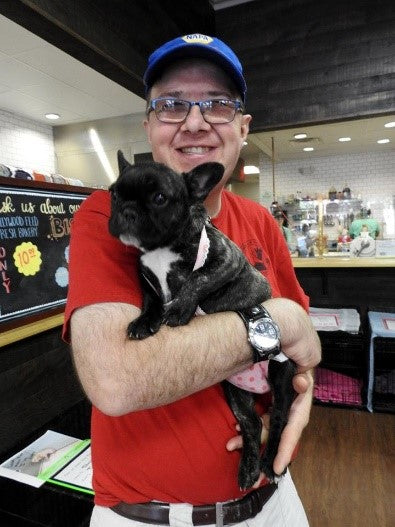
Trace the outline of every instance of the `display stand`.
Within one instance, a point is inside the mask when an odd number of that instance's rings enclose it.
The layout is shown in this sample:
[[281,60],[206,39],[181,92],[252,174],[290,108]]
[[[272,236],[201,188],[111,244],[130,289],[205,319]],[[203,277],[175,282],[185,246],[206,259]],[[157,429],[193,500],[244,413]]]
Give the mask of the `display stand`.
[[320,338],[322,349],[322,360],[316,371],[314,394],[314,401],[319,404],[358,408],[364,408],[366,399],[364,386],[366,377],[365,358],[365,347],[363,335],[361,331],[360,317],[357,309],[341,308],[337,309],[323,308],[310,308],[310,315]]
[[367,405],[368,411],[382,411],[395,412],[395,313],[369,311],[368,315],[370,330],[369,362],[368,381]]

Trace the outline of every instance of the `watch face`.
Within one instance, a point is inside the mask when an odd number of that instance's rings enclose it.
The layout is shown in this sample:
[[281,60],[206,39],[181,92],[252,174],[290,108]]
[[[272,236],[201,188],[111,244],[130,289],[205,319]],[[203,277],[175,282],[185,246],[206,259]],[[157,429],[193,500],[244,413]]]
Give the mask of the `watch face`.
[[251,344],[258,349],[264,351],[269,351],[279,346],[279,340],[278,331],[276,327],[272,321],[263,319],[260,319],[255,322],[251,324],[249,333]]

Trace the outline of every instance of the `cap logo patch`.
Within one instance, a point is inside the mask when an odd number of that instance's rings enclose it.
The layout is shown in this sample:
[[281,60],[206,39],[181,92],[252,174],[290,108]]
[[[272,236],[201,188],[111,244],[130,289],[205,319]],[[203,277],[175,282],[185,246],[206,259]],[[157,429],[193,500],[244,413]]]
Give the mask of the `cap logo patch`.
[[213,40],[214,39],[209,36],[201,34],[189,34],[191,35],[186,35],[182,37],[181,38],[187,43],[193,43],[210,44]]

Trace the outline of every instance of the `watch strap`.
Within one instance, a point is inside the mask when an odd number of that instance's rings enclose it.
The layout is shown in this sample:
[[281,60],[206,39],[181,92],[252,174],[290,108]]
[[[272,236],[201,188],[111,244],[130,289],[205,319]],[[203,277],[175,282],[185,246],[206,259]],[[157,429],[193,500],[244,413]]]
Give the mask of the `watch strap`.
[[248,329],[249,322],[263,317],[271,319],[270,315],[266,308],[260,304],[243,310],[236,311],[241,316]]
[[[250,323],[262,318],[267,318],[274,323],[270,314],[265,307],[260,304],[243,310],[236,311],[243,321],[245,325],[247,330],[247,334],[249,334]],[[281,352],[281,348],[280,344],[277,348],[263,352],[262,350],[258,351],[250,342],[253,353],[253,363],[261,362],[261,361],[270,359],[277,355]]]

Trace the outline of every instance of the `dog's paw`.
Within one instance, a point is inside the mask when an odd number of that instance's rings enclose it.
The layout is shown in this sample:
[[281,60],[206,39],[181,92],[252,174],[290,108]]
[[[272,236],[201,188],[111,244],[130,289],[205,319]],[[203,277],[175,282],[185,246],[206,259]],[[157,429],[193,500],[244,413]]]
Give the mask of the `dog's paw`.
[[283,473],[279,475],[275,473],[273,467],[273,463],[268,460],[267,458],[263,458],[260,462],[260,470],[264,473],[266,477],[270,482],[274,482],[277,483],[282,476],[286,473],[287,469],[286,467]]
[[249,460],[245,460],[240,464],[238,476],[238,483],[241,490],[246,490],[250,488],[255,484],[258,479],[260,475],[260,469],[258,461],[255,459],[251,459]]
[[190,306],[187,307],[180,302],[175,299],[166,309],[164,317],[164,323],[169,326],[173,327],[185,325],[192,319],[196,310],[194,306],[190,307]]
[[127,332],[129,339],[137,340],[141,340],[146,338],[154,334],[158,331],[160,326],[160,322],[156,322],[146,317],[139,317],[128,325]]

